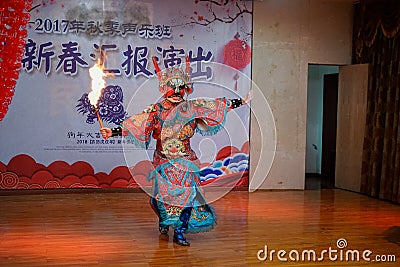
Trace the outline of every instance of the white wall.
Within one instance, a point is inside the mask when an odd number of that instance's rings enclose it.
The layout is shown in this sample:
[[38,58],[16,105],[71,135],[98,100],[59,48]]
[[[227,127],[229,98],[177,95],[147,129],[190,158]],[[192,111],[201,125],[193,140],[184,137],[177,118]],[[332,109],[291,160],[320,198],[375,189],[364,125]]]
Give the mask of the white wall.
[[[275,158],[267,177],[259,188],[264,189],[304,189],[306,132],[307,96],[307,72],[309,63],[341,65],[351,63],[352,27],[352,1],[335,0],[254,0],[253,46],[253,65],[252,78],[267,99],[272,110],[275,121],[277,138]],[[257,166],[268,160],[258,157],[263,142],[268,142],[255,128],[257,124],[252,116],[250,179],[261,179],[260,174],[253,176]],[[254,105],[259,104],[255,100]]]

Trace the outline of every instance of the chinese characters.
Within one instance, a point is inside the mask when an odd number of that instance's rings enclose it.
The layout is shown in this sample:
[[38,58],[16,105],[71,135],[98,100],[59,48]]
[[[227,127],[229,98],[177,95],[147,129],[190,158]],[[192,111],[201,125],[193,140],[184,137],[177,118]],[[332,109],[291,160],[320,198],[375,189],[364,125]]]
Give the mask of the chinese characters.
[[[36,43],[33,39],[29,38],[26,43],[24,55],[21,62],[24,70],[29,73],[35,69],[41,71],[48,75],[53,71],[52,66],[54,62],[56,63],[54,71],[62,71],[65,75],[75,76],[80,68],[89,68],[88,58],[95,61],[95,54],[84,55],[79,49],[80,47],[78,41],[69,41],[62,43],[60,52],[56,54],[55,50],[57,50],[53,42]],[[100,50],[109,57],[113,56],[122,58],[122,62],[114,66],[108,66],[103,71],[117,75],[125,75],[126,77],[143,75],[148,78],[154,75],[154,71],[151,67],[149,59],[150,55],[148,46],[134,46],[130,44],[120,50],[117,44],[112,43],[110,44],[93,44],[93,49],[96,51]],[[203,70],[202,64],[212,61],[213,55],[211,51],[205,51],[203,47],[198,46],[196,51],[189,50],[189,51],[170,45],[167,49],[157,46],[156,50],[160,55],[159,61],[163,61],[165,68],[181,64],[186,54],[189,56],[190,60],[194,67],[192,71],[192,78],[204,77],[207,79],[212,79],[212,71],[210,67],[207,67]]]

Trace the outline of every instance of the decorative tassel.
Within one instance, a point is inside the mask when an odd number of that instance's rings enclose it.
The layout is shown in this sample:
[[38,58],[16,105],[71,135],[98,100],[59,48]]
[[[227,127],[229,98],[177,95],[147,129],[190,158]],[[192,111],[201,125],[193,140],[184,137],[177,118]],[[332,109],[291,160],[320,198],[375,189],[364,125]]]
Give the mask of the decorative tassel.
[[237,91],[238,89],[238,81],[239,77],[240,77],[238,73],[236,73],[233,78],[234,78],[235,82],[234,90]]

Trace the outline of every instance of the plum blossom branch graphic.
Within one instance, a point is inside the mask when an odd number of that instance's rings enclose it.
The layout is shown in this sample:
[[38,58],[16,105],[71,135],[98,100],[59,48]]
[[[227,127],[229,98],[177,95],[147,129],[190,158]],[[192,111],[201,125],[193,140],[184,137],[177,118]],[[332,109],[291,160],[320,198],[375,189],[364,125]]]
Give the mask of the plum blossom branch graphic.
[[[194,9],[193,14],[189,15],[182,15],[183,21],[179,22],[171,27],[177,27],[199,25],[199,26],[208,27],[215,23],[221,23],[232,24],[238,19],[245,16],[252,16],[253,13],[252,8],[252,1],[226,0],[194,0]],[[246,30],[242,28],[243,35],[252,36],[252,32],[245,32]]]
[[[241,1],[242,5],[240,5],[238,1],[231,1],[227,0],[218,2],[213,0],[196,0],[195,3],[202,2],[206,2],[205,6],[211,14],[212,18],[210,19],[203,17],[205,16],[199,15],[195,10],[194,14],[197,15],[197,18],[191,16],[192,24],[196,24],[204,26],[207,26],[217,21],[224,23],[233,23],[236,19],[245,14],[253,14],[252,10],[249,10],[245,2]],[[226,17],[218,17],[217,12],[214,11],[214,6],[223,7],[227,15]],[[232,2],[236,3],[232,6],[236,8],[236,12],[231,15]]]

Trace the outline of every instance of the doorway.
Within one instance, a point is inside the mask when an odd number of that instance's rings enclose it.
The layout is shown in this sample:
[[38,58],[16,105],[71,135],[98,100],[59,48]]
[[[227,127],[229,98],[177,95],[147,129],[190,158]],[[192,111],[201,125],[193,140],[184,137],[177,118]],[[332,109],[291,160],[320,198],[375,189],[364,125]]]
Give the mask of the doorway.
[[308,69],[307,104],[307,118],[306,143],[305,190],[314,190],[330,188],[334,188],[335,182],[336,137],[337,123],[336,125],[337,110],[338,80],[339,66],[325,65],[309,64]]

